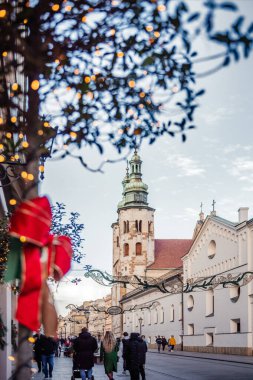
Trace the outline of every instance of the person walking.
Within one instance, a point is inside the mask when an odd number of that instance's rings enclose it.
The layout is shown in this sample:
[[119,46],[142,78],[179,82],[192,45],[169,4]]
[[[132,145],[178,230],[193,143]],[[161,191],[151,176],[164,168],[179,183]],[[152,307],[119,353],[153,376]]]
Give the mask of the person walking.
[[162,338],[162,346],[163,352],[165,349],[166,344],[167,346],[167,341],[165,337],[163,335]]
[[146,355],[147,349],[147,345],[145,340],[141,337],[138,338],[139,344],[139,349],[138,347],[139,355],[139,370],[142,380],[146,380],[145,371]]
[[126,352],[127,368],[128,368],[130,372],[130,376],[131,380],[139,380],[140,378],[140,372],[143,368],[142,374],[142,376],[144,371],[144,380],[145,378],[145,373],[144,369],[145,359],[142,354],[142,345],[141,341],[146,345],[142,339],[140,338],[138,333],[131,333],[129,341],[126,347]]
[[34,337],[36,339],[33,347],[34,355],[34,360],[36,361],[38,368],[38,372],[40,373],[42,368],[41,357],[41,342],[39,334],[35,334]]
[[122,344],[122,350],[123,366],[123,370],[122,374],[126,375],[126,370],[128,370],[127,366],[126,355],[126,350],[129,339],[129,336],[127,332],[125,332],[123,333]]
[[87,376],[89,380],[93,379],[92,378],[92,372],[94,365],[94,360],[93,356],[98,347],[97,340],[93,337],[91,335],[85,326],[81,331],[78,338],[75,339],[73,345],[74,355],[73,359],[74,363],[74,367],[80,368],[80,373],[82,380],[86,380],[86,370],[87,372]]
[[156,340],[158,351],[160,353],[161,346],[162,344],[162,340],[159,334]]
[[169,352],[173,352],[174,348],[176,344],[176,338],[175,340],[174,335],[170,335],[172,336],[169,338],[168,344]]
[[48,379],[52,378],[52,374],[54,365],[54,359],[56,348],[57,348],[56,343],[52,337],[48,337],[44,335],[41,335],[40,340],[41,356],[43,372],[45,376],[45,379]]
[[109,331],[107,331],[101,344],[100,357],[104,362],[104,366],[106,375],[107,375],[110,380],[114,380],[113,377],[113,372],[117,372],[117,364],[118,358],[117,353],[119,349],[113,334]]

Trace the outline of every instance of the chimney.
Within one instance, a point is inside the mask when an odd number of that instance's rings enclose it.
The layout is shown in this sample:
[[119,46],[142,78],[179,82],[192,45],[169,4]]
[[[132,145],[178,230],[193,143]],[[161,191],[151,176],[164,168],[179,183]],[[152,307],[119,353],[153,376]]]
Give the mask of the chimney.
[[241,223],[248,220],[248,212],[249,208],[247,207],[241,207],[238,209],[239,223]]

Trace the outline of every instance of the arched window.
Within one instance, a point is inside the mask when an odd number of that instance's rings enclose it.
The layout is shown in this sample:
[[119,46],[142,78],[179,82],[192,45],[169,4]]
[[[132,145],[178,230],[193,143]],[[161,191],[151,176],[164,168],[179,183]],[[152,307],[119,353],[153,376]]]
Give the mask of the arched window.
[[159,313],[159,321],[160,323],[164,323],[164,312],[163,307],[161,307]]
[[153,318],[154,324],[157,324],[158,322],[158,313],[157,309],[154,309],[153,312]]
[[138,172],[138,165],[136,165],[135,168],[136,172]]
[[125,234],[126,232],[126,222],[124,220],[124,227],[123,230]]
[[129,256],[129,245],[130,244],[126,243],[124,245],[124,256]]
[[117,235],[117,247],[119,247],[119,237]]
[[142,232],[142,221],[139,221],[139,232]]
[[151,221],[149,222],[148,223],[148,233],[152,233],[153,231],[153,225]]
[[208,246],[208,258],[211,259],[215,256],[216,252],[216,244],[214,240],[211,240]]
[[127,221],[126,224],[126,232],[129,233],[129,221]]
[[187,307],[189,311],[193,311],[192,310],[194,306],[194,299],[192,295],[189,295],[187,301]]
[[140,243],[136,243],[136,256],[138,256],[142,255],[142,244]]
[[136,219],[135,223],[135,227],[137,232],[138,232],[138,221]]

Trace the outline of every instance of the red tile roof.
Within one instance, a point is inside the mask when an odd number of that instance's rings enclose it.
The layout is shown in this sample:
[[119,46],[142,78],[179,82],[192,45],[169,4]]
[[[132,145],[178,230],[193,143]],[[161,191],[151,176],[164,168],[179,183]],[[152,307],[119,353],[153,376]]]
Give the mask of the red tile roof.
[[193,240],[189,239],[155,239],[155,262],[148,266],[148,269],[161,269],[176,268],[182,266],[182,262],[181,258],[186,254],[187,254],[192,244]]

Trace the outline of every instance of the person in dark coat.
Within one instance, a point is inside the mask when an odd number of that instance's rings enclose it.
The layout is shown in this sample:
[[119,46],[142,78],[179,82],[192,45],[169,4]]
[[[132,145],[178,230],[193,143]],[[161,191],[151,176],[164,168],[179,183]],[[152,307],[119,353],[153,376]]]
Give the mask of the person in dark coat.
[[41,356],[43,372],[45,376],[46,379],[51,378],[52,378],[52,374],[54,365],[54,359],[56,347],[57,347],[56,343],[53,338],[45,336],[46,335],[41,335],[40,340]]
[[138,380],[140,379],[140,375],[141,373],[142,379],[145,379],[145,374],[144,367],[146,356],[147,346],[145,342],[140,338],[138,333],[131,333],[130,338],[126,347],[126,354],[127,368],[129,369],[130,373],[131,380]]
[[41,372],[42,365],[41,362],[41,342],[39,334],[35,334],[34,337],[36,339],[33,347],[34,355],[34,360],[36,361],[38,368],[38,372]]
[[123,366],[123,374],[126,375],[126,370],[128,370],[127,366],[126,357],[126,349],[129,339],[128,333],[126,332],[123,333],[122,344],[122,350]]
[[139,344],[139,369],[142,380],[144,380],[146,379],[145,372],[146,354],[147,350],[147,345],[145,341],[140,337],[138,338]]
[[167,346],[167,341],[165,337],[163,335],[162,338],[162,344],[163,352],[165,349],[166,344]]
[[75,353],[74,356],[74,360],[76,365],[80,370],[82,380],[86,379],[85,369],[87,371],[88,379],[91,380],[92,378],[92,369],[94,365],[94,360],[93,356],[98,347],[96,339],[93,337],[91,335],[86,327],[84,327],[78,338],[74,340],[73,348]]

